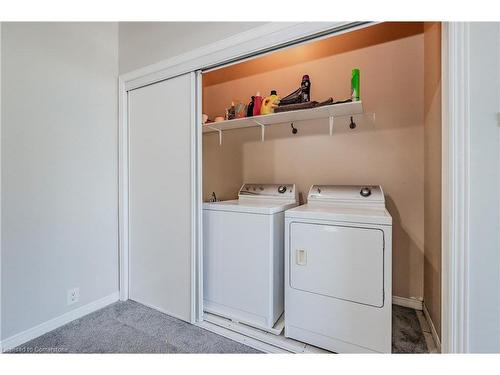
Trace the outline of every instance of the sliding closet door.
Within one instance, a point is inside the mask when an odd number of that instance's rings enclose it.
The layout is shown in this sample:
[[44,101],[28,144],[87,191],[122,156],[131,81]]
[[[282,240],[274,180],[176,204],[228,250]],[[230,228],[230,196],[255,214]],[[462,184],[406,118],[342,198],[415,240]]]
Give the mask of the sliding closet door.
[[191,242],[192,224],[192,211],[191,202],[193,182],[191,176],[192,165],[193,109],[193,100],[194,74],[188,74],[134,90],[129,92],[129,295],[131,299],[186,321],[191,321],[192,295],[192,246]]

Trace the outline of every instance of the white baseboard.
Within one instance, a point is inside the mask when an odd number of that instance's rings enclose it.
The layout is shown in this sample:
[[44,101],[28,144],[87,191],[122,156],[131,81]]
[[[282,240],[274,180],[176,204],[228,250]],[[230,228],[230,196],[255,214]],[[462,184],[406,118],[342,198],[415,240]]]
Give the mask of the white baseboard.
[[425,303],[423,303],[423,312],[426,319],[430,328],[433,339],[439,353],[441,353],[441,344],[440,339],[433,322],[431,318]]
[[119,300],[119,292],[116,292],[100,299],[87,304],[43,323],[5,339],[1,343],[0,352],[6,351],[14,348],[24,343],[62,326],[70,322],[93,312]]
[[396,305],[410,308],[418,310],[423,310],[423,302],[421,299],[413,298],[409,298],[396,296],[392,296],[392,303]]

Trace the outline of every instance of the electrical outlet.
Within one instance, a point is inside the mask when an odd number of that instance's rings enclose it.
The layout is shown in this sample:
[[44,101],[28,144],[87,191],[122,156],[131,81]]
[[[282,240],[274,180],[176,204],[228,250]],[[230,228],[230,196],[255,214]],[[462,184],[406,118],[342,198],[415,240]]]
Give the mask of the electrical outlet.
[[67,292],[67,305],[70,305],[78,302],[79,300],[79,288],[72,288],[74,289],[69,289]]

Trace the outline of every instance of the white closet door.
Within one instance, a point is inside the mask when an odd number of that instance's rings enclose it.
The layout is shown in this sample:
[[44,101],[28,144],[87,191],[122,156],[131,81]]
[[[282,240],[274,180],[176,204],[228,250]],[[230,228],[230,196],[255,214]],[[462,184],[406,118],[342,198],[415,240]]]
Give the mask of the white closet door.
[[131,299],[186,321],[192,321],[192,257],[191,246],[192,220],[191,199],[193,182],[191,176],[192,163],[193,111],[194,74],[187,74],[129,92],[129,274],[129,295]]

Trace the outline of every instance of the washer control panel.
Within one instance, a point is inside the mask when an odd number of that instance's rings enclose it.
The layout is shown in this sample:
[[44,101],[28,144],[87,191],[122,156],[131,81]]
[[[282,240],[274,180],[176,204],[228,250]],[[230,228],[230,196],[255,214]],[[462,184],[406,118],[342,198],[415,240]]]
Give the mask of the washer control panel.
[[262,198],[266,197],[275,198],[284,198],[291,199],[296,196],[296,188],[294,184],[264,184],[244,183],[240,189],[238,195],[247,197],[254,196]]

